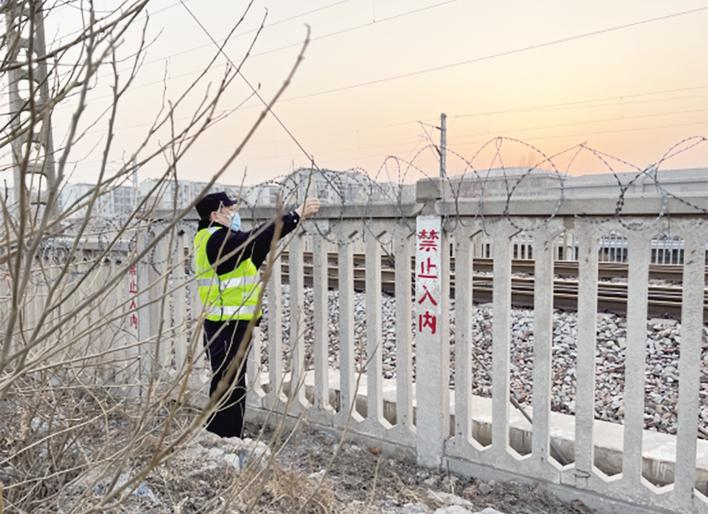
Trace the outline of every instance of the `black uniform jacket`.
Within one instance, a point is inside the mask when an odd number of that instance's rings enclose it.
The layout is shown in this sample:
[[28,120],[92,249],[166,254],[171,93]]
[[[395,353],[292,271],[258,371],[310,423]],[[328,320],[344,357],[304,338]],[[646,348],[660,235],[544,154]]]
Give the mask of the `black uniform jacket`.
[[[212,265],[218,261],[216,272],[220,275],[232,271],[243,261],[250,258],[257,268],[261,267],[267,256],[276,231],[276,222],[268,222],[248,231],[232,231],[220,224],[206,220],[200,220],[198,230],[216,226],[224,228],[213,233],[208,240],[206,250],[209,261]],[[297,212],[293,211],[282,216],[282,224],[280,228],[280,238],[284,237],[295,229],[301,220]],[[207,324],[218,323],[207,320]]]

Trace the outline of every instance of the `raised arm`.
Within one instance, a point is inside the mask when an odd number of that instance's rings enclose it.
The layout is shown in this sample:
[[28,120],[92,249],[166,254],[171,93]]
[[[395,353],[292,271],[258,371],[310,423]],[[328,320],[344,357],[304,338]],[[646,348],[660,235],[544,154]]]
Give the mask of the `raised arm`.
[[[260,267],[265,260],[275,236],[277,226],[276,222],[272,221],[261,225],[249,231],[240,231],[221,236],[218,232],[210,240],[208,244],[208,252],[211,262],[215,262],[219,255],[232,255],[216,268],[219,275],[235,269],[244,259],[251,258],[256,266]],[[300,207],[282,216],[279,237],[284,237],[293,231],[303,219],[313,215],[319,210],[319,200],[306,200]]]
[[[302,220],[310,217],[318,212],[320,205],[319,199],[307,199],[303,204],[293,211],[283,216],[282,221],[282,226],[280,230],[280,238],[284,237],[295,229]],[[275,222],[266,227],[262,226],[254,230],[255,233],[259,233],[259,229],[262,231],[256,239],[251,255],[254,263],[258,268],[264,262],[271,247],[272,241],[275,235],[276,226]]]

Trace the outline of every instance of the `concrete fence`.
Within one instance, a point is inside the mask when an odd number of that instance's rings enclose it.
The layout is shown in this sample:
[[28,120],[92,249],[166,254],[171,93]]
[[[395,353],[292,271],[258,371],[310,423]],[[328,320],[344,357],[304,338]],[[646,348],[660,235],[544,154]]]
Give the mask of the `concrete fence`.
[[[606,512],[708,512],[708,442],[698,437],[700,408],[705,406],[707,372],[704,356],[705,251],[708,240],[708,198],[692,198],[690,204],[651,196],[627,197],[620,215],[615,215],[616,199],[530,200],[507,204],[452,201],[443,183],[433,180],[418,183],[417,204],[393,207],[327,208],[289,237],[287,262],[276,259],[267,288],[267,341],[256,332],[249,359],[249,416],[258,421],[302,422],[341,433],[430,466],[479,477],[541,482],[563,498],[578,498]],[[148,378],[190,369],[190,388],[197,397],[209,389],[198,324],[200,313],[189,260],[194,224],[173,232],[123,282],[115,303],[122,306],[113,331],[104,332],[102,345],[110,345],[113,337],[143,342],[125,350],[137,380],[125,379],[127,393],[137,395]],[[644,430],[649,274],[653,242],[668,234],[682,246],[684,268],[678,373],[677,430],[675,435]],[[622,424],[595,420],[596,345],[600,250],[603,240],[624,238],[628,257],[627,344],[624,366],[624,419]],[[551,410],[554,291],[554,261],[559,258],[557,248],[572,241],[579,265],[575,415],[563,414]],[[513,244],[521,239],[531,251],[534,261],[534,304],[532,401],[525,418],[510,403]],[[493,263],[492,291],[491,398],[472,395],[478,348],[472,322],[475,305],[473,265],[480,247],[485,246]],[[395,377],[383,378],[382,279],[385,272],[395,277]],[[365,348],[358,348],[354,330],[357,298],[355,250],[365,253]],[[336,341],[329,336],[328,290],[335,281],[338,288]],[[288,264],[289,330],[287,348],[283,341],[283,264]],[[382,270],[383,251],[396,257],[393,270]],[[265,208],[244,222],[253,224],[274,214]],[[337,252],[337,271],[330,274],[328,253]],[[305,309],[306,278],[311,285],[312,308]],[[454,302],[455,331],[452,335],[447,322]],[[451,281],[449,245],[454,249],[454,285]],[[312,262],[306,277],[305,250],[312,251]],[[305,338],[307,325],[313,326],[311,341]],[[163,312],[166,326],[157,326]],[[150,238],[140,236],[138,247]]]
[[[702,366],[705,252],[708,233],[705,213],[679,202],[669,202],[660,218],[657,198],[627,198],[623,214],[614,217],[615,200],[534,201],[505,213],[501,201],[481,216],[474,203],[446,202],[442,183],[419,183],[417,217],[403,213],[339,211],[328,220],[325,236],[297,234],[289,244],[290,338],[292,365],[286,372],[281,357],[281,264],[277,262],[268,288],[269,339],[254,343],[251,363],[257,363],[262,350],[269,354],[267,374],[251,366],[251,405],[262,419],[276,411],[294,419],[301,417],[318,426],[340,431],[415,458],[422,464],[485,477],[542,481],[562,496],[581,499],[606,511],[707,512],[706,487],[708,476],[708,444],[698,436],[701,377],[708,373]],[[647,301],[652,243],[667,233],[680,240],[685,253],[676,436],[644,431],[647,334]],[[598,273],[602,242],[610,238],[626,240],[629,259],[624,424],[595,421],[594,400]],[[578,324],[575,417],[551,412],[553,305],[553,266],[558,241],[570,234],[577,243],[579,267]],[[510,404],[510,361],[513,240],[529,241],[535,261],[532,423],[520,416]],[[472,332],[474,247],[479,237],[491,242],[493,263],[492,398],[480,398],[471,394],[475,346]],[[381,248],[391,248],[395,257],[396,342],[396,379],[382,379],[381,288]],[[366,368],[361,374],[355,370],[354,301],[352,247],[360,243],[366,256]],[[420,277],[430,270],[429,252],[421,251],[421,224],[437,220],[442,225],[439,250],[452,243],[455,255],[455,333],[451,340],[447,325],[450,294],[449,254],[442,249],[435,263],[441,281],[432,285]],[[337,247],[339,296],[339,370],[328,364],[327,251]],[[314,338],[311,344],[303,338],[303,251],[308,237],[312,237]],[[425,324],[423,299],[434,288],[437,319],[435,331]],[[447,386],[451,351],[455,354],[454,389]],[[416,253],[415,278],[408,264]],[[694,199],[705,210],[706,199]],[[571,462],[558,462],[559,453]],[[415,352],[415,373],[410,363]]]

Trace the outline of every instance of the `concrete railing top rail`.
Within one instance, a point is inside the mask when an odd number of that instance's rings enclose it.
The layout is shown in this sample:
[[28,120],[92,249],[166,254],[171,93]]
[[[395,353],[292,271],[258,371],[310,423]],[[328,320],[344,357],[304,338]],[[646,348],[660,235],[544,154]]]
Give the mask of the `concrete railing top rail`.
[[[344,205],[323,205],[315,219],[332,220],[350,220],[415,218],[418,214],[437,214],[445,216],[531,216],[538,217],[559,216],[563,217],[586,216],[611,217],[618,215],[655,217],[659,214],[677,216],[708,217],[708,194],[687,193],[676,196],[651,193],[604,196],[593,195],[569,198],[561,198],[559,194],[533,197],[514,197],[509,201],[502,197],[479,198],[471,197],[456,197],[449,181],[439,178],[419,180],[416,186],[416,202],[407,203]],[[243,207],[240,216],[245,220],[264,220],[272,218],[276,212],[275,207]],[[157,210],[152,213],[153,219],[169,219],[174,213],[170,210]],[[192,212],[183,219],[188,222],[198,222],[196,212]],[[291,209],[295,206],[287,206],[284,211]]]
[[439,178],[432,178],[419,181],[416,186],[416,198],[419,203],[426,204],[430,214],[476,216],[474,215],[501,216],[505,215],[520,216],[612,216],[619,214],[627,216],[655,216],[660,213],[666,215],[675,215],[706,216],[708,212],[708,195],[691,193],[682,194],[678,196],[662,195],[657,193],[647,194],[627,194],[620,198],[619,194],[608,196],[589,195],[570,198],[563,198],[558,194],[546,196],[526,197],[518,196],[509,200],[498,196],[485,199],[466,197],[456,198],[449,181]]

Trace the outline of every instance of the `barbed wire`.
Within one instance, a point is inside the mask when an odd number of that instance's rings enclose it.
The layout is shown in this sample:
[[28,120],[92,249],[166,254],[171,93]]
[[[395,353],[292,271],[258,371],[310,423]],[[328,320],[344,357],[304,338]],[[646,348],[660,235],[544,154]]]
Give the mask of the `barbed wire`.
[[[468,157],[453,148],[447,148],[448,155],[462,165],[462,172],[442,177],[445,193],[441,199],[450,208],[443,213],[448,230],[467,226],[476,220],[481,222],[486,234],[488,218],[505,218],[516,230],[530,232],[549,224],[572,197],[568,193],[569,184],[577,175],[573,166],[584,153],[603,165],[605,172],[592,174],[609,178],[603,185],[605,199],[615,196],[615,207],[612,213],[599,217],[574,212],[573,218],[586,218],[598,225],[614,218],[627,231],[642,230],[668,217],[668,201],[676,201],[700,215],[708,214],[705,208],[671,188],[663,177],[672,177],[666,167],[675,158],[705,145],[708,140],[705,136],[695,135],[686,137],[672,145],[652,164],[641,166],[583,143],[579,143],[552,154],[547,154],[537,146],[519,139],[500,136],[489,140]],[[426,151],[439,150],[435,143],[421,146],[410,158],[393,155],[386,156],[372,173],[361,167],[340,171],[316,168],[300,168],[259,183],[242,187],[238,205],[243,218],[254,223],[267,220],[268,209],[280,204],[288,211],[309,196],[318,196],[327,212],[327,218],[317,217],[302,224],[300,231],[305,236],[322,238],[334,246],[344,243],[334,232],[336,225],[348,220],[362,223],[364,229],[351,236],[345,243],[355,243],[372,234],[369,229],[376,221],[376,207],[390,210],[389,222],[407,227],[412,235],[415,231],[415,214],[420,208],[414,198],[412,178],[426,179],[439,178],[421,160]],[[623,213],[628,196],[640,182],[645,190],[649,187],[660,200],[660,208],[651,220],[626,222]],[[111,245],[112,235],[120,230],[127,217],[101,217],[99,213],[92,222],[90,236],[96,251],[103,251]],[[552,186],[554,190],[543,190],[545,199],[553,201],[553,208],[543,217],[535,216],[533,224],[519,222],[513,208],[514,202],[539,197],[539,189]],[[48,236],[43,242],[41,256],[49,259],[66,254],[71,246],[65,236],[71,234],[74,224],[67,223],[62,234]],[[165,197],[174,194],[172,188],[179,187],[181,181],[165,181],[155,194],[152,209],[181,207]],[[522,167],[508,165],[507,152],[512,154],[515,146],[535,155],[533,165]],[[122,242],[127,251],[134,250],[138,231],[132,231]],[[471,201],[478,206],[473,215],[463,213],[461,207]],[[482,155],[491,150],[483,166],[479,161]],[[162,264],[153,249],[152,263]],[[565,168],[558,163],[563,158],[569,158]],[[494,204],[496,214],[489,214],[489,204]],[[362,214],[353,217],[353,205]],[[543,180],[537,184],[531,182],[537,176]],[[704,182],[708,190],[708,168]],[[145,218],[137,223],[145,225]]]

